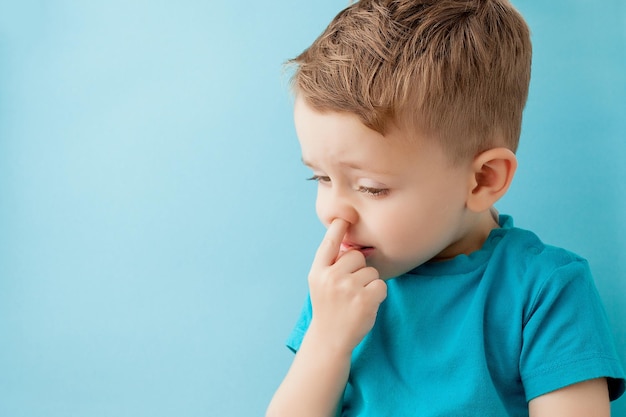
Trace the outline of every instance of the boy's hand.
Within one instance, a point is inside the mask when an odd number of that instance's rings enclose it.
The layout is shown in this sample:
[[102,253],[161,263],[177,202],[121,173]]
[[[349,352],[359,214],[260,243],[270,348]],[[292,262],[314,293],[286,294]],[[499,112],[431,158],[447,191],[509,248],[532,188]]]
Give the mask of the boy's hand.
[[309,274],[309,286],[313,312],[312,320],[309,330],[314,332],[326,344],[350,353],[354,348],[373,327],[380,303],[386,298],[387,288],[383,280],[379,279],[378,271],[372,267],[368,267],[362,253],[356,250],[340,253],[341,244],[349,225],[345,220],[337,219],[330,224],[323,240],[318,249]]

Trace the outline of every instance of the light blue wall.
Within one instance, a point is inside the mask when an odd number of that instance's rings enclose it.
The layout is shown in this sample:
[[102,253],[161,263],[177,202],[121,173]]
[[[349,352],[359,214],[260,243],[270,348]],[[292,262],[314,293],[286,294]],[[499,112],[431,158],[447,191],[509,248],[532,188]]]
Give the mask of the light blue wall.
[[[532,81],[518,157],[520,166],[512,189],[499,206],[501,210],[514,213],[517,224],[535,230],[545,241],[569,248],[585,256],[589,261],[612,326],[622,362],[626,366],[626,172],[626,36],[626,1],[610,0],[598,3],[581,0],[558,0],[548,2],[517,0],[515,4],[531,26],[534,52]],[[615,417],[626,417],[626,399],[622,398],[611,405]]]
[[[313,213],[314,188],[305,181],[291,119],[291,102],[280,64],[303,49],[347,1],[299,2],[280,0],[268,2],[146,1],[0,0],[0,416],[260,416],[292,359],[283,343],[305,296],[307,269],[322,232]],[[514,215],[518,225],[534,229],[549,242],[572,248],[590,259],[622,356],[626,364],[626,256],[626,163],[626,7],[621,0],[604,1],[601,6],[583,0],[517,1],[533,30],[535,57],[532,85],[520,151],[518,178],[499,208]],[[615,416],[626,415],[626,399],[614,404]]]

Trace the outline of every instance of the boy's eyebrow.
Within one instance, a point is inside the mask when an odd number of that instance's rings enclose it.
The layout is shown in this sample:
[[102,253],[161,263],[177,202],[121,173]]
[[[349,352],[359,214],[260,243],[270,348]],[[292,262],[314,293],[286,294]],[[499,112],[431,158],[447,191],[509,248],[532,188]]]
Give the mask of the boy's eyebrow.
[[[393,173],[388,171],[380,171],[374,170],[370,168],[366,169],[359,165],[351,162],[339,162],[339,165],[353,169],[362,171],[366,171],[374,174],[383,175],[393,175]],[[301,158],[302,163],[311,169],[315,169],[314,164],[308,161],[303,158]]]

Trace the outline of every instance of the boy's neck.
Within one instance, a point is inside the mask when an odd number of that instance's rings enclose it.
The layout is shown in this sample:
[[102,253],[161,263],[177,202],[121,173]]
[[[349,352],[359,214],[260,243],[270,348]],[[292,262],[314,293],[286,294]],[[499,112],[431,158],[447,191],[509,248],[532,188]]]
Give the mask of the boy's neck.
[[499,222],[499,214],[498,210],[494,207],[491,207],[490,210],[489,209],[491,215],[497,226],[494,228],[498,228],[500,227]]
[[499,215],[496,209],[492,207],[488,210],[480,213],[475,213],[470,225],[464,234],[460,237],[458,241],[449,247],[432,260],[443,261],[454,258],[458,255],[463,254],[468,255],[481,249],[490,234],[492,230],[500,228],[499,221]]

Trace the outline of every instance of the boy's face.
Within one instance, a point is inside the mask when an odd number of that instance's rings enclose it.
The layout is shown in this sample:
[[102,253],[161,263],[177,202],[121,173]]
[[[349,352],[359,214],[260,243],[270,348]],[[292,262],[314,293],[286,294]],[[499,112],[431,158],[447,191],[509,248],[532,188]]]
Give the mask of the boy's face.
[[399,129],[392,130],[384,136],[362,124],[355,115],[335,112],[317,112],[302,99],[297,97],[295,107],[295,124],[301,147],[303,162],[312,169],[314,178],[319,182],[316,209],[320,220],[326,227],[336,218],[342,218],[350,224],[342,244],[342,250],[357,249],[365,255],[367,264],[377,269],[381,278],[386,279],[402,274],[433,258],[444,259],[479,249],[485,237],[473,229],[472,214],[466,207],[466,199],[471,188],[470,164],[452,165],[440,146],[433,141],[418,137],[409,138]]

